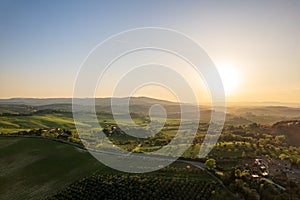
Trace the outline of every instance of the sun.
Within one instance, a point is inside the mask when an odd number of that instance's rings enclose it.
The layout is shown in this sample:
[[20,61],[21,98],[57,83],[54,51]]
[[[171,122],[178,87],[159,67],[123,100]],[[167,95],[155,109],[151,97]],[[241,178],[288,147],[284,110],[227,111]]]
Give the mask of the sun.
[[234,95],[237,91],[239,87],[241,78],[240,76],[241,76],[237,68],[227,64],[221,64],[223,65],[218,65],[217,68],[219,72],[223,85],[225,91],[225,95],[228,96]]

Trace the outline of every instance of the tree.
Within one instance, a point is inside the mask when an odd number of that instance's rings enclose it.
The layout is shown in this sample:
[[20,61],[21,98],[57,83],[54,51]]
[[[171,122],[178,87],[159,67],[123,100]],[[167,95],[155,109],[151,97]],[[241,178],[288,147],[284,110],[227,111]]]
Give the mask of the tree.
[[206,168],[210,170],[216,168],[216,163],[215,159],[211,158],[207,160],[206,160],[205,164]]
[[236,169],[235,172],[235,177],[239,178],[241,175],[241,170],[240,169]]
[[242,153],[242,158],[245,158],[246,156],[246,154],[244,150]]
[[285,159],[289,159],[289,156],[285,154],[283,154],[283,153],[279,155],[279,159],[284,160]]

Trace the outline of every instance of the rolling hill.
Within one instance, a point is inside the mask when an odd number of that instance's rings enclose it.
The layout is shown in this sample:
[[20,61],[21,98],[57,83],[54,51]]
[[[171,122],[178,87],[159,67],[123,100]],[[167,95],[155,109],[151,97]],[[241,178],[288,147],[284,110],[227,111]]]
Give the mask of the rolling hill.
[[7,137],[1,136],[0,141],[0,199],[41,199],[48,195],[50,195],[54,192],[79,179],[91,174],[96,170],[109,170],[95,159],[88,153],[81,150],[73,146],[41,138],[25,138]]
[[296,146],[300,146],[300,120],[290,120],[288,121],[283,121],[275,123],[272,127],[272,130],[273,134],[278,135],[284,135],[286,136],[289,143]]

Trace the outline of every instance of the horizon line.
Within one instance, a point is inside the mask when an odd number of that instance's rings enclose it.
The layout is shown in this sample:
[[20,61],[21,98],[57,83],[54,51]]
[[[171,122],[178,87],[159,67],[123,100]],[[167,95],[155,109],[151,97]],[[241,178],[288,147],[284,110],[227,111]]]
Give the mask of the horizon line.
[[[271,101],[225,101],[226,104],[232,104],[237,103],[235,104],[247,103],[264,104],[262,103],[269,104],[299,104],[300,106],[300,102],[289,102]],[[0,100],[4,100],[23,99],[35,99],[39,100],[54,99],[72,99],[75,97],[3,97],[5,98],[0,97]],[[145,98],[158,100],[171,102],[174,103],[180,103],[172,100],[160,98],[158,98],[147,96],[131,96],[134,98]],[[104,97],[95,97],[95,99],[100,99],[119,98],[132,98],[128,96],[124,97],[116,97],[106,96]],[[75,98],[78,99],[91,99],[94,97],[81,97],[79,98]],[[209,104],[212,102],[202,102],[197,104],[203,104]],[[185,103],[186,102],[181,102],[181,103]]]

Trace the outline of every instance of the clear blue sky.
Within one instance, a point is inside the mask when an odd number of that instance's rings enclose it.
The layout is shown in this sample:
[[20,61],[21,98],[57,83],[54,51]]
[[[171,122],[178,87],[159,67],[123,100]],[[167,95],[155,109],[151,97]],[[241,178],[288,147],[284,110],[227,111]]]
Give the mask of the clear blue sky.
[[189,35],[205,48],[213,60],[217,65],[231,65],[241,73],[241,84],[244,90],[239,92],[232,100],[249,101],[255,100],[264,101],[278,100],[276,101],[300,102],[300,0],[290,1],[272,0],[266,1],[127,1],[70,1],[66,0],[58,1],[12,1],[0,0],[0,98],[19,97],[71,97],[74,80],[80,64],[94,46],[108,37],[126,29],[151,26],[171,28]]

